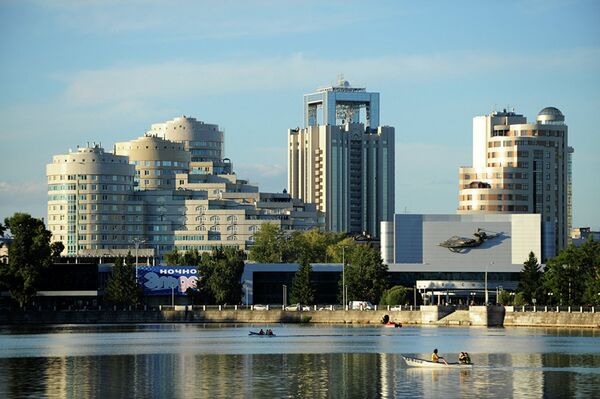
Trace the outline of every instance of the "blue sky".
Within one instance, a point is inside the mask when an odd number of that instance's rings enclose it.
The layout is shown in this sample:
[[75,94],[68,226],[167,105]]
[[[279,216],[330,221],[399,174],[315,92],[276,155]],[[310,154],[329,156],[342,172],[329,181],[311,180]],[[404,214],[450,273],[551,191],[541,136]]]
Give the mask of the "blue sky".
[[458,204],[458,167],[471,165],[471,117],[509,106],[533,120],[540,109],[554,105],[564,112],[574,153],[574,225],[600,229],[600,156],[600,133],[597,118],[600,108],[600,3],[592,0],[468,1],[221,1],[200,1],[0,0],[0,219],[22,210],[44,218],[46,198],[45,166],[53,156],[88,142],[100,142],[109,150],[115,142],[134,138],[146,132],[151,124],[185,114],[222,127],[226,134],[226,156],[232,159],[239,176],[259,184],[263,191],[279,191],[286,187],[286,157],[287,129],[302,125],[302,95],[334,81],[340,73],[353,85],[381,93],[381,122],[396,128],[396,212],[425,213],[454,213]]

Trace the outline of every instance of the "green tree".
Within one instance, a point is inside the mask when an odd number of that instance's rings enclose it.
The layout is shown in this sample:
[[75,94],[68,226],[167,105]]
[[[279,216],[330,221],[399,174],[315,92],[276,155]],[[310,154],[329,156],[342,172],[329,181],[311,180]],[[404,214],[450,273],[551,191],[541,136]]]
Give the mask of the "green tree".
[[179,252],[176,247],[172,252],[166,253],[164,256],[165,261],[168,266],[178,266],[183,265],[183,253]]
[[505,290],[501,290],[498,296],[498,303],[504,305],[512,305],[513,300],[513,296],[509,294],[511,294],[511,293]]
[[524,262],[524,266],[522,270],[518,286],[517,291],[522,293],[524,299],[527,304],[533,303],[533,299],[539,300],[543,298],[544,294],[543,289],[543,275],[538,261],[533,252],[530,252],[528,259]]
[[249,254],[249,259],[255,262],[262,263],[277,263],[287,261],[286,257],[287,251],[287,240],[285,235],[278,225],[270,223],[261,224],[261,227],[259,231],[255,233],[255,243],[250,247]]
[[298,270],[295,274],[292,282],[292,286],[290,294],[291,303],[299,303],[309,305],[314,304],[314,297],[315,291],[311,282],[312,268],[310,264],[307,262],[302,264],[301,264]]
[[288,259],[301,263],[325,263],[334,261],[331,257],[328,248],[337,243],[345,237],[344,233],[322,232],[316,228],[311,230],[293,233],[288,241],[288,250],[289,254]]
[[237,304],[241,302],[242,289],[241,278],[244,268],[244,252],[240,250],[230,247],[214,249],[211,255],[203,257],[203,262],[206,266],[205,270],[209,272],[206,281],[206,285],[216,303],[221,304]]
[[65,248],[63,243],[59,241],[55,242],[54,242],[50,245],[51,251],[51,257],[53,260],[58,259],[61,255]]
[[8,249],[8,265],[0,266],[0,285],[8,289],[11,297],[23,307],[36,293],[41,273],[43,269],[47,268],[51,265],[53,252],[50,244],[51,232],[46,229],[42,220],[33,218],[28,213],[16,213],[11,217],[5,219],[2,229],[2,236],[6,229],[11,231],[12,243]]
[[514,298],[514,305],[517,306],[522,306],[527,304],[525,299],[524,296],[523,292],[517,292]]
[[403,286],[396,286],[384,291],[381,297],[380,305],[400,305],[409,304],[413,302],[413,289],[410,289]]
[[328,261],[334,263],[342,263],[345,257],[347,263],[349,252],[356,243],[352,237],[345,237],[341,236],[338,240],[328,245],[327,250],[328,257]]
[[124,260],[120,257],[116,259],[112,272],[108,279],[106,289],[106,300],[109,302],[120,305],[136,305],[140,299],[140,289],[135,278],[134,260],[129,252],[127,258]]
[[553,301],[563,305],[579,305],[596,303],[594,292],[600,284],[600,243],[592,240],[590,240],[579,247],[571,245],[564,249],[555,257],[548,260],[546,270],[544,274],[544,284],[547,292],[552,293]]
[[[358,300],[365,300],[374,303],[379,303],[382,294],[388,285],[387,265],[384,265],[380,256],[379,252],[370,246],[361,244],[349,247],[346,251],[347,264],[345,268],[345,277],[347,289],[347,301]],[[339,297],[341,298],[342,288],[342,282],[340,278],[339,286],[340,285]]]

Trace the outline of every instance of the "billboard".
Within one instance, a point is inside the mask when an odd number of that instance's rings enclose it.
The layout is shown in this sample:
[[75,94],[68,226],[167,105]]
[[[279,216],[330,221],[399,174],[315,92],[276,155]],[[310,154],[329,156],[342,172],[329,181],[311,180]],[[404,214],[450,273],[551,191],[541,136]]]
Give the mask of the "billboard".
[[138,283],[143,287],[144,295],[171,295],[172,293],[176,295],[186,295],[187,288],[195,288],[198,277],[198,268],[195,266],[139,266],[137,270],[138,279]]

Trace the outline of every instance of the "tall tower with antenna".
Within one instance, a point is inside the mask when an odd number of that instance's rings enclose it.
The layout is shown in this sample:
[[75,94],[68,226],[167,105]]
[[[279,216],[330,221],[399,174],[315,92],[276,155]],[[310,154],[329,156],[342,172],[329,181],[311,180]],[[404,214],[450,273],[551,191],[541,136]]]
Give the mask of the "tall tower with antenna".
[[288,190],[293,197],[317,204],[317,208],[325,214],[325,226],[327,230],[354,233],[365,232],[375,237],[379,236],[379,222],[392,220],[394,213],[394,127],[381,126],[379,120],[379,93],[369,92],[364,88],[353,87],[340,74],[337,84],[321,88],[304,96],[304,128],[288,129]]

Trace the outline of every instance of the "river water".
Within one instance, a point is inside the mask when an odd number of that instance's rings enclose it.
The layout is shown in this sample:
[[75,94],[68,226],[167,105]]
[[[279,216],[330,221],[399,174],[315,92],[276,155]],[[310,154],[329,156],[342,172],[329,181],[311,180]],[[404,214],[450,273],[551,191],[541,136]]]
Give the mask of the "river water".
[[[241,325],[163,324],[126,326],[118,325],[23,327],[0,327],[0,398],[26,397],[109,398],[117,397],[248,398],[275,398],[294,397],[327,398],[476,397],[480,398],[519,397],[600,397],[600,330],[589,329],[405,327],[398,329],[375,326]],[[459,351],[468,351],[475,365],[471,370],[447,369],[420,369],[407,367],[401,355],[427,358],[434,347],[449,360],[455,361]],[[277,337],[248,336],[248,331],[272,327]]]

